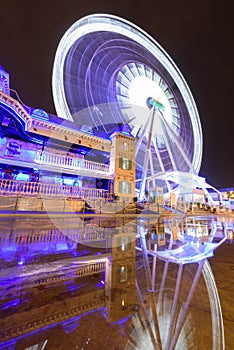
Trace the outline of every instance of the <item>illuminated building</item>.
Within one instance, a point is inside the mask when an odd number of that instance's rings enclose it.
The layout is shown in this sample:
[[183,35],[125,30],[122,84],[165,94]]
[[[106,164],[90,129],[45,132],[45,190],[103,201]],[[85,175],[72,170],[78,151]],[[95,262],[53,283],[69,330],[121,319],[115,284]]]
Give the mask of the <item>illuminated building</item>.
[[[1,148],[0,153],[1,177],[5,179],[61,185],[77,187],[92,188],[111,194],[121,195],[127,199],[135,197],[135,168],[133,159],[134,149],[134,138],[127,127],[123,125],[114,128],[111,133],[94,133],[92,128],[84,125],[80,126],[73,122],[64,120],[55,116],[50,115],[41,110],[27,107],[9,95],[9,83],[3,86],[0,92],[1,122]],[[2,75],[9,79],[9,75],[2,70]]]

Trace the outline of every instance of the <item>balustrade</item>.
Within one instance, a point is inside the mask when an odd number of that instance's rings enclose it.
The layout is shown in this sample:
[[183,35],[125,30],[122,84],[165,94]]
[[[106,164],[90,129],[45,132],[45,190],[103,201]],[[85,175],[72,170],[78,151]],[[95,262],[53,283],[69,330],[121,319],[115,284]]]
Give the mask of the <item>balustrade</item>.
[[6,195],[14,195],[33,196],[37,195],[38,196],[43,196],[54,197],[58,196],[63,197],[68,197],[84,199],[101,198],[106,198],[107,191],[105,190],[93,188],[87,188],[74,186],[51,184],[45,183],[31,182],[16,180],[0,179],[0,194]]
[[42,152],[38,151],[35,156],[34,162],[42,164],[45,164],[60,167],[64,167],[69,168],[75,170],[85,170],[97,173],[103,173],[108,174],[109,172],[109,165],[99,163],[86,160],[73,157],[61,154],[57,154],[48,152]]
[[24,244],[47,243],[47,242],[54,243],[69,242],[69,240],[77,243],[94,241],[103,240],[113,237],[114,231],[113,229],[100,228],[90,225],[86,225],[81,228],[81,225],[72,230],[63,230],[63,233],[59,230],[48,230],[32,229],[16,230],[16,232],[10,234],[7,230],[0,231],[0,245],[9,244]]
[[28,317],[23,318],[20,323],[12,322],[11,321],[14,316],[9,316],[8,321],[12,323],[10,327],[7,323],[6,323],[1,330],[0,341],[6,341],[14,337],[18,337],[34,330],[38,330],[43,327],[48,326],[54,323],[63,322],[63,321],[95,309],[105,306],[105,290],[102,289],[98,291],[92,292],[82,297],[80,296],[72,298],[72,303],[68,299],[66,303],[59,301],[56,302],[56,311],[53,309],[49,310],[47,305],[40,307],[40,312],[38,308],[37,317],[32,317],[29,310]]

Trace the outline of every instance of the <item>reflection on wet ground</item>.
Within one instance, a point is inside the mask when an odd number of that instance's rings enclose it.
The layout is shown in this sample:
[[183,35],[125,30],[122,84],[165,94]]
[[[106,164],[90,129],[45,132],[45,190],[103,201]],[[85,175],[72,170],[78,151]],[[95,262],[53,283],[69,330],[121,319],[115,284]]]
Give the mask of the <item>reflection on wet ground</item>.
[[234,305],[233,301],[234,283],[234,258],[234,242],[228,241],[226,243],[221,245],[214,253],[214,257],[209,260],[211,267],[213,271],[216,284],[219,293],[224,323],[225,341],[226,346],[225,349],[229,350],[233,349],[234,339],[233,324],[234,326]]
[[[162,252],[162,246],[149,239],[146,222],[132,221],[121,229],[95,227],[79,219],[60,220],[59,228],[48,219],[7,219],[0,221],[0,349],[31,350],[83,349],[102,350],[163,349],[167,350],[192,349],[197,350],[224,349],[222,334],[222,313],[220,309],[213,277],[206,259],[193,264],[187,261],[176,263],[155,252]],[[233,256],[234,246],[227,241],[217,248],[214,257],[209,258],[214,274],[220,298],[224,320],[226,349],[231,349],[234,342],[231,326],[234,322],[232,301],[233,279],[232,271],[234,267]],[[185,244],[178,239],[172,243],[165,237],[164,252],[170,248],[177,249]],[[192,253],[201,248],[197,241]]]

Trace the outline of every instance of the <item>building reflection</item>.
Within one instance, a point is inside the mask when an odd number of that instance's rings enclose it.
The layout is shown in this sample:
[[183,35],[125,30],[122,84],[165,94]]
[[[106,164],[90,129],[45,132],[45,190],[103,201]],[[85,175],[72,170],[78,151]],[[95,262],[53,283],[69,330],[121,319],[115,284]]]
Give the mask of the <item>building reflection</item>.
[[[66,220],[60,217],[53,220],[49,217],[32,216],[17,218],[5,218],[0,224],[1,264],[0,274],[1,283],[0,287],[1,293],[0,349],[117,349],[173,349],[191,348],[201,350],[222,343],[222,321],[216,289],[208,263],[206,258],[212,255],[215,243],[210,242],[208,227],[214,226],[216,237],[224,235],[224,230],[220,230],[213,222],[214,218],[208,220],[204,231],[207,235],[201,242],[191,235],[191,219],[159,213],[136,214],[136,209],[131,219],[120,214],[113,227],[106,227],[106,218],[101,216],[85,222],[82,217],[66,215]],[[209,335],[204,347],[203,339]]]
[[[28,220],[16,221],[7,219],[4,226],[13,228],[6,234],[6,229],[1,228],[1,341],[0,348],[24,349],[28,348],[41,349],[56,341],[56,335],[59,331],[59,344],[67,349],[69,334],[72,333],[71,339],[77,338],[74,348],[86,348],[90,342],[89,348],[101,348],[105,342],[108,349],[107,333],[117,338],[120,334],[123,339],[123,345],[126,340],[123,332],[129,318],[133,315],[136,305],[135,282],[135,233],[124,226],[120,229],[114,228],[107,233],[105,227],[99,235],[95,232],[96,240],[87,242],[91,234],[91,227],[87,226],[84,235],[80,235],[77,229],[68,229],[64,232],[55,229],[54,225],[48,220],[38,220],[38,225],[33,221]],[[92,335],[88,336],[92,327]],[[102,237],[105,232],[105,241]]]

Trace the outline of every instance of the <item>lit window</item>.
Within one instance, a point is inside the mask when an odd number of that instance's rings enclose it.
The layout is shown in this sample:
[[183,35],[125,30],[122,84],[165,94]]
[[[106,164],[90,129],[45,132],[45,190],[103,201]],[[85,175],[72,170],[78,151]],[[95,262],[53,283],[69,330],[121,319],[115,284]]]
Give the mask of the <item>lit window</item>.
[[122,293],[121,301],[121,305],[123,309],[125,308],[126,304],[126,302],[127,296],[125,292]]
[[121,266],[120,271],[120,283],[127,281],[127,268],[125,266]]

